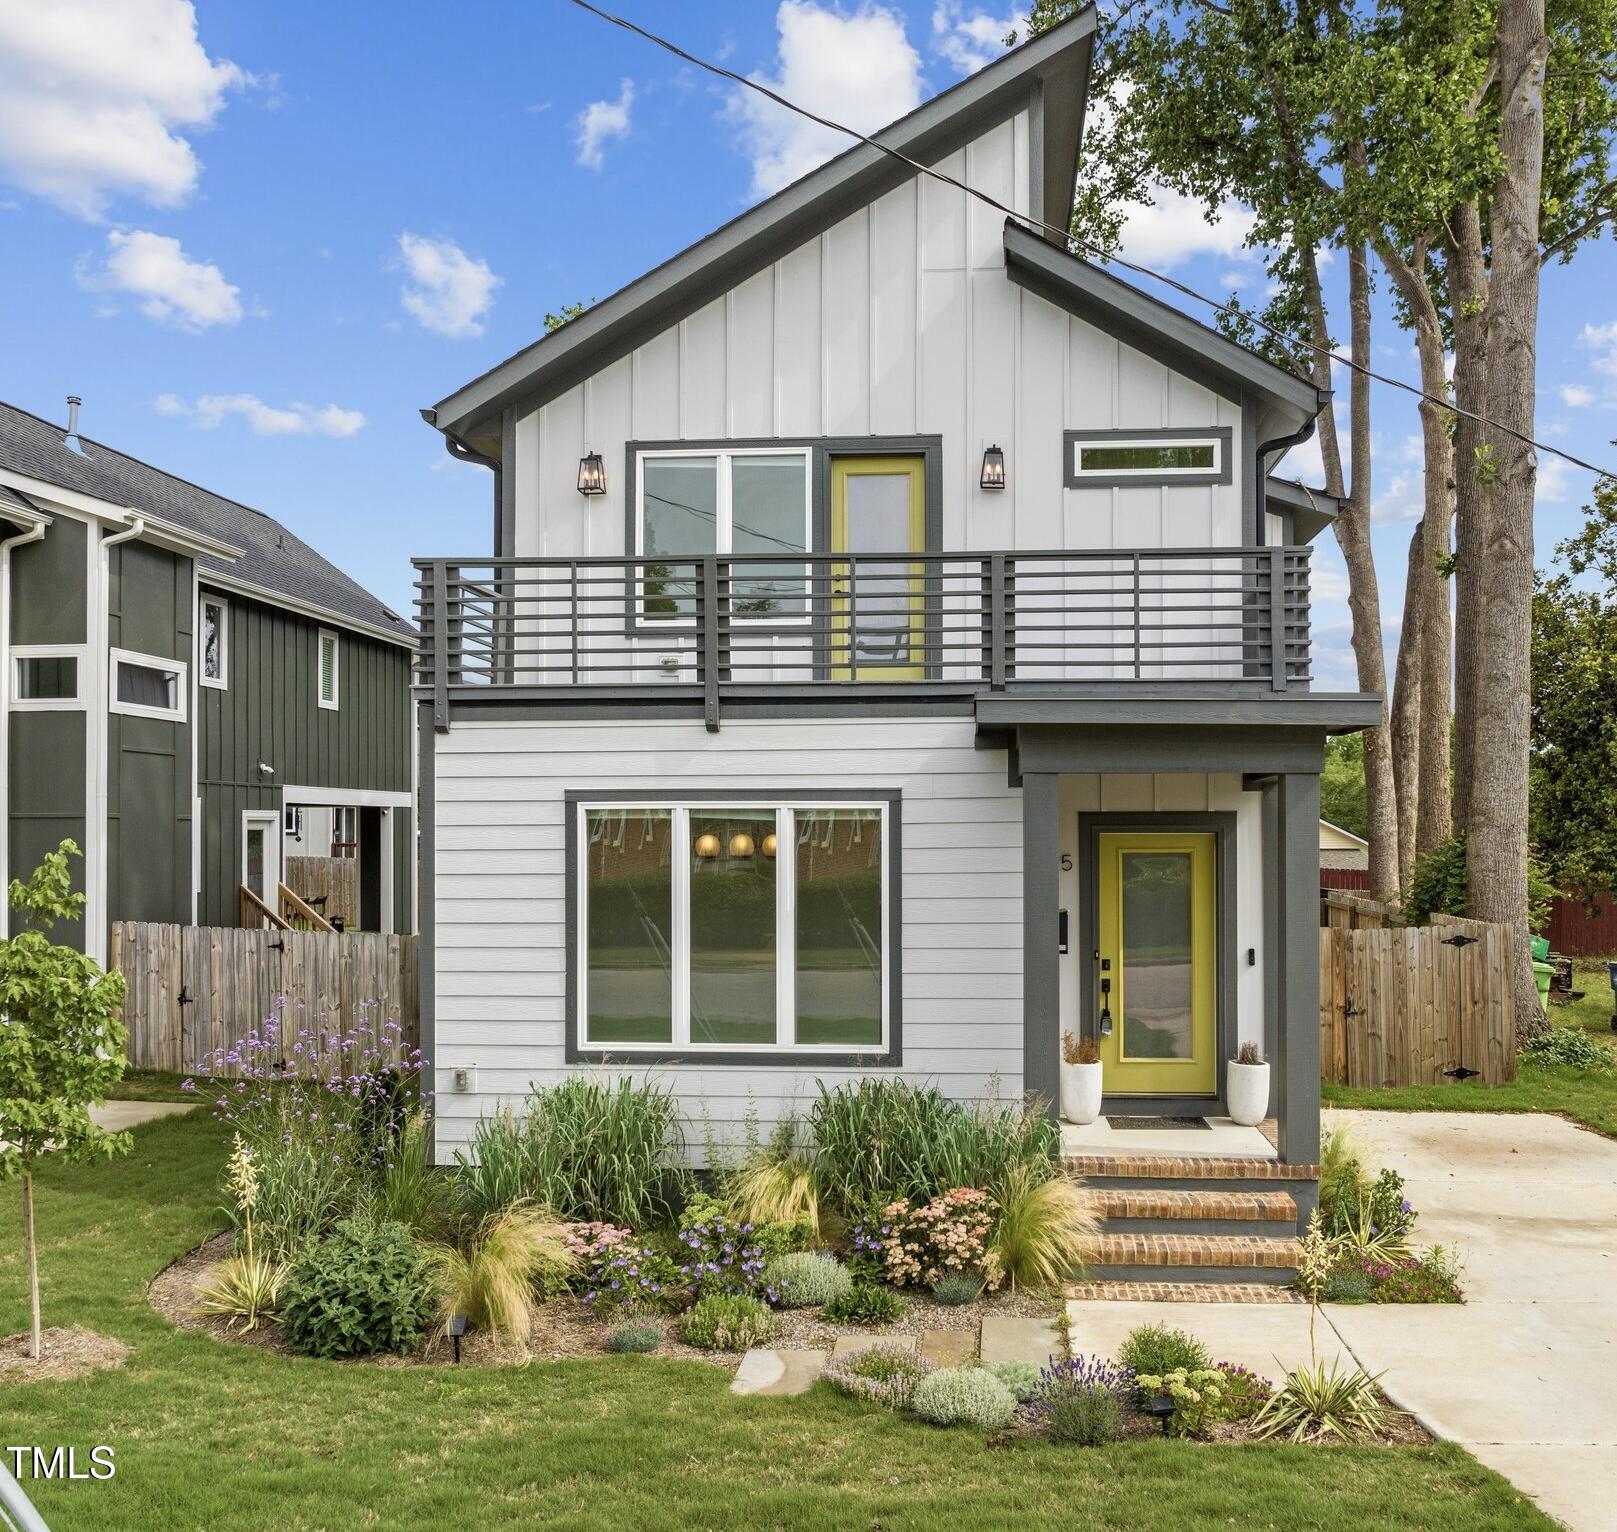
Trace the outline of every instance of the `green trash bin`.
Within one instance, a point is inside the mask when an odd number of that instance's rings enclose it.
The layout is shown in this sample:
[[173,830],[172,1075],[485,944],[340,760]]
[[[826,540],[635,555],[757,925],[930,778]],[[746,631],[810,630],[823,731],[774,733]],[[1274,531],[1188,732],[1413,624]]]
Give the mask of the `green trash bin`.
[[1553,968],[1548,962],[1536,961],[1532,964],[1541,1008],[1548,1010],[1548,999]]
[[1549,958],[1550,946],[1547,938],[1540,936],[1531,936],[1530,942],[1531,957],[1535,963],[1542,962]]

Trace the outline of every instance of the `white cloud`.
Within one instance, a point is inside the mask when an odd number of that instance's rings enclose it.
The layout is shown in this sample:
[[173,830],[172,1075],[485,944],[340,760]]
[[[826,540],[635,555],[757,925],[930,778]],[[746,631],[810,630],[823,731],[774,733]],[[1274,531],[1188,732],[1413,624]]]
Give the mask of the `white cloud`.
[[481,335],[494,293],[502,281],[483,260],[467,256],[453,240],[422,237],[406,231],[399,236],[398,245],[409,279],[401,291],[402,306],[428,330],[456,338]]
[[316,435],[337,438],[352,437],[367,423],[363,413],[331,404],[320,407],[294,402],[280,407],[269,405],[253,394],[202,395],[192,404],[174,394],[161,394],[154,402],[154,408],[162,415],[191,418],[200,428],[215,429],[229,416],[239,416],[246,420],[253,434],[263,436],[296,435]]
[[1593,391],[1580,385],[1572,384],[1560,385],[1559,394],[1563,404],[1570,408],[1585,408],[1590,406],[1596,401]]
[[1595,353],[1593,364],[1595,370],[1609,376],[1617,377],[1617,320],[1603,325],[1585,324],[1580,336],[1580,344]]
[[218,116],[228,92],[249,80],[235,64],[210,58],[197,38],[197,18],[190,0],[64,0],[0,4],[0,176],[80,217],[98,220],[113,197],[130,194],[162,208],[182,204],[195,188],[200,166],[186,131],[204,130]]
[[1411,523],[1419,521],[1424,513],[1424,472],[1417,469],[1396,472],[1385,478],[1384,484],[1372,495],[1371,517],[1374,522],[1382,524]]
[[599,100],[591,103],[575,118],[577,162],[587,168],[600,171],[604,163],[603,142],[608,139],[621,140],[629,134],[635,90],[632,79],[625,78],[620,81],[620,93],[617,101]]
[[235,325],[244,315],[239,288],[228,282],[217,265],[188,257],[177,239],[141,230],[125,231],[109,231],[104,265],[94,270],[80,269],[80,284],[91,290],[119,292],[134,296],[143,315],[156,322],[195,332],[216,325]]
[[1551,454],[1545,453],[1537,455],[1537,466],[1535,490],[1535,502],[1540,505],[1560,504],[1566,502],[1572,488],[1570,466],[1565,460]]
[[963,76],[984,68],[1004,51],[1006,37],[1019,28],[1019,17],[1013,12],[998,18],[979,9],[965,15],[959,0],[939,0],[932,12],[932,47]]
[[[901,14],[869,2],[847,15],[806,0],[784,0],[777,10],[778,58],[774,76],[757,73],[753,78],[803,107],[868,134],[912,110],[921,100],[920,58],[907,39]],[[779,107],[753,91],[737,87],[731,109],[740,126],[741,147],[752,161],[752,191],[760,197],[773,193],[850,147],[855,140]]]

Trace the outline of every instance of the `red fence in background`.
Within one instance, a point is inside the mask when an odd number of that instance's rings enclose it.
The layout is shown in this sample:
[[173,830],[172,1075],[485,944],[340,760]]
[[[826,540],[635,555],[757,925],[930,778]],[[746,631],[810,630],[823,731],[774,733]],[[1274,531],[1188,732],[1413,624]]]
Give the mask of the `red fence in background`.
[[[1572,957],[1597,957],[1617,955],[1617,895],[1605,895],[1597,900],[1601,914],[1590,917],[1579,899],[1558,897],[1553,901],[1550,920],[1541,934],[1548,938],[1552,952]],[[1321,867],[1320,884],[1322,890],[1369,890],[1369,872],[1365,869]]]

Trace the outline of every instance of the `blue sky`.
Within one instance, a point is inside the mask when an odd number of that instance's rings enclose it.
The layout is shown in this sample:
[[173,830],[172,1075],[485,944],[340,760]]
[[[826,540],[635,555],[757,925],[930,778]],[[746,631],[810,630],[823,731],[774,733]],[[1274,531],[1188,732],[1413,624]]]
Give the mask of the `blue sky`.
[[[278,516],[393,605],[409,602],[409,555],[487,550],[488,474],[452,463],[416,412],[538,335],[546,309],[609,293],[840,145],[559,0],[426,4],[188,3],[184,0],[57,0],[0,14],[0,399],[60,420],[66,393],[85,396],[84,432]],[[724,0],[675,6],[620,0],[626,14],[869,131],[993,55],[1011,15],[967,0],[886,0],[882,6]],[[1599,463],[1617,459],[1617,259],[1608,241],[1547,272],[1541,331],[1540,435]],[[1132,220],[1126,251],[1208,291],[1262,298],[1262,266],[1240,250],[1240,209],[1214,225],[1170,200]],[[1408,535],[1421,497],[1415,401],[1383,388],[1376,399],[1376,544],[1387,624],[1397,622]],[[1319,678],[1349,683],[1341,560],[1327,537],[1317,560]],[[1590,476],[1546,461],[1538,514],[1540,553],[1579,524]],[[1413,346],[1380,302],[1377,365],[1414,381]]]

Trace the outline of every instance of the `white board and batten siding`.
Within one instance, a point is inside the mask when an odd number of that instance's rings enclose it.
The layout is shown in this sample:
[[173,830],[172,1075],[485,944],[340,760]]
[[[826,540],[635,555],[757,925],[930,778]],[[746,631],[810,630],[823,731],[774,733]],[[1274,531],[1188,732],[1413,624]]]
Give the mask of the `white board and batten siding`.
[[[902,796],[902,1074],[964,1100],[1020,1093],[1022,1078],[1022,795],[1007,787],[1004,755],[974,749],[972,720],[863,717],[728,722],[716,736],[687,721],[466,722],[436,740],[435,892],[437,1153],[442,1161],[467,1142],[478,1115],[521,1103],[531,1085],[554,1083],[585,1067],[565,1062],[566,899],[564,794],[569,790],[791,789],[897,790]],[[744,1065],[656,1065],[626,1072],[649,1074],[676,1090],[695,1156],[700,1157],[706,1117],[720,1138],[734,1139],[751,1105],[763,1126],[807,1107],[817,1078],[831,1085],[858,1076],[858,1070],[772,1064],[766,1054]],[[453,1071],[474,1064],[476,1092],[454,1092]]]
[[[625,555],[625,444],[633,441],[938,435],[943,443],[942,551],[1240,546],[1253,538],[1243,519],[1240,407],[1011,282],[1004,271],[1002,215],[953,188],[925,177],[902,184],[546,404],[515,419],[515,555],[534,557]],[[1063,430],[1230,427],[1236,447],[1230,485],[1063,489]],[[940,162],[939,168],[1019,209],[1029,206],[1028,121],[1023,111]],[[576,492],[578,460],[588,450],[605,456],[607,493],[587,499]],[[982,451],[992,442],[1006,450],[1007,487],[990,493],[979,488]]]

